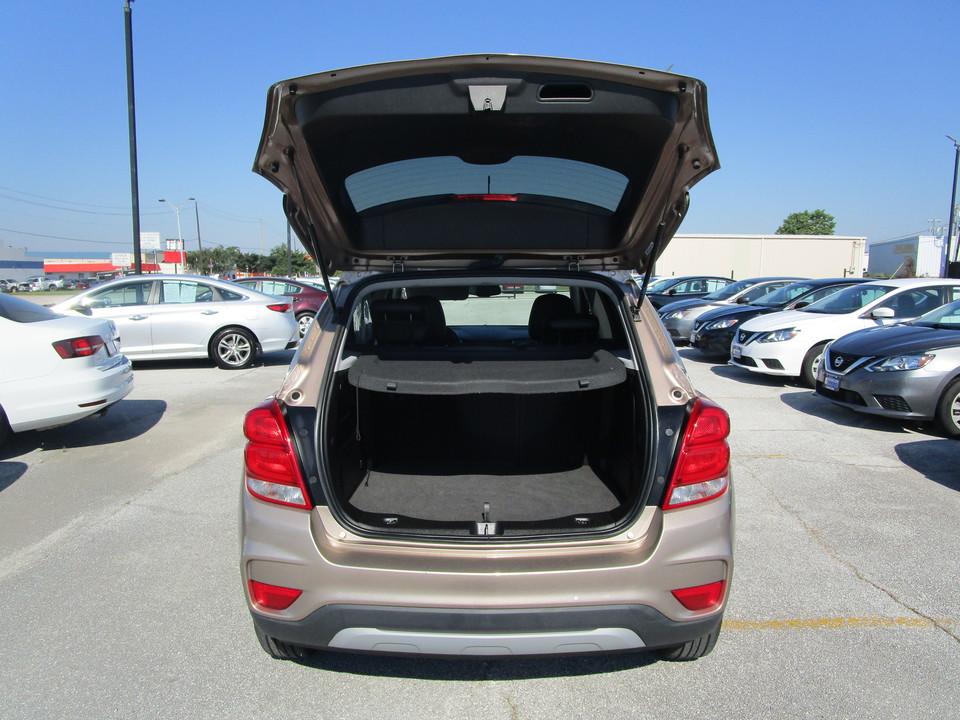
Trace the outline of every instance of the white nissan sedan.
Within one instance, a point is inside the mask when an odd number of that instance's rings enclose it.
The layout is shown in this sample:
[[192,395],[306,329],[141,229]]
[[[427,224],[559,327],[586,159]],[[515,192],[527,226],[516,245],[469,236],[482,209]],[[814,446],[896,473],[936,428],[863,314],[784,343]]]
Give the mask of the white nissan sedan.
[[757,317],[744,323],[736,334],[732,343],[730,364],[758,373],[796,377],[810,387],[814,386],[821,357],[828,343],[856,330],[908,321],[960,297],[960,281],[924,278],[912,278],[871,281],[848,288],[798,310],[783,311]]
[[116,326],[109,320],[65,316],[30,301],[7,295],[0,295],[0,346],[5,349],[0,354],[0,445],[10,433],[60,426],[104,411],[129,393],[133,386],[133,375],[129,359],[119,352]]
[[223,369],[243,369],[253,364],[259,355],[295,347],[299,341],[299,328],[289,298],[272,296],[226,281],[187,275],[139,275],[114,280],[83,292],[52,307],[59,312],[112,320],[118,327],[125,354],[133,361],[199,358],[209,358]]

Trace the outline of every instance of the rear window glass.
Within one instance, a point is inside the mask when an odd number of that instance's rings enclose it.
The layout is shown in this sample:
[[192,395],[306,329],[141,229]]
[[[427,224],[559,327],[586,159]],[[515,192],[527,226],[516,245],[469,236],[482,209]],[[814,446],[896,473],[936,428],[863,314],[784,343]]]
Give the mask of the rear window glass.
[[27,300],[0,295],[0,317],[14,322],[23,323],[39,322],[58,318],[63,316],[47,307],[39,305]]
[[346,179],[347,192],[357,212],[394,202],[441,195],[524,194],[550,197],[586,203],[611,211],[617,208],[627,185],[627,177],[607,168],[572,160],[546,157],[517,156],[504,163],[489,165],[469,164],[457,157],[445,156],[412,159],[382,165],[355,173]]

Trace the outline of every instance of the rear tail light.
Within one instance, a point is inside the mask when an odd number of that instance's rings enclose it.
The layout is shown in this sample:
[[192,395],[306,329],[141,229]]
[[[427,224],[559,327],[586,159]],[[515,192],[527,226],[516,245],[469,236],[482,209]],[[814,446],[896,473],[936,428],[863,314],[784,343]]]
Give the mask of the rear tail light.
[[80,337],[54,342],[53,347],[62,359],[66,359],[78,357],[89,357],[97,354],[104,345],[104,339],[99,336],[95,335],[91,336]]
[[302,594],[302,590],[280,586],[271,585],[253,580],[249,580],[249,587],[250,596],[257,605],[266,609],[279,610],[285,610]]
[[287,426],[279,405],[275,399],[269,399],[247,413],[244,422],[244,433],[248,441],[244,452],[246,487],[251,494],[265,501],[306,509],[312,506]]
[[291,305],[288,303],[277,303],[275,304],[271,304],[266,307],[271,310],[282,313],[289,311],[291,309]]
[[663,509],[667,510],[703,502],[717,497],[725,492],[729,484],[729,466],[730,450],[726,439],[730,431],[729,417],[723,409],[705,398],[698,398],[691,413],[680,449],[674,471],[667,489]]
[[726,585],[726,581],[718,581],[700,586],[678,589],[671,591],[673,595],[686,609],[694,611],[705,610],[715,606],[722,600]]

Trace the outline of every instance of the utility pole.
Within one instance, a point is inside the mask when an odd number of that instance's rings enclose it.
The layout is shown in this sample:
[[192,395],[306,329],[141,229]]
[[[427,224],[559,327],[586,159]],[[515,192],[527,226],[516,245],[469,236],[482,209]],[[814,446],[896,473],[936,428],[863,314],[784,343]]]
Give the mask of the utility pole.
[[956,210],[956,198],[958,174],[958,170],[960,170],[960,142],[948,135],[946,137],[954,143],[955,147],[955,161],[952,188],[947,240],[945,250],[944,265],[942,275],[945,278],[949,276],[950,264],[953,260],[955,252],[953,245]]
[[133,58],[132,29],[132,16],[130,4],[133,0],[125,0],[124,10],[127,84],[129,143],[132,207],[134,273],[138,275],[142,274],[142,267],[140,237],[139,199],[137,161]]
[[198,251],[202,252],[202,248],[200,232],[199,214],[198,209],[198,203],[194,198],[195,208],[196,220],[198,240]]

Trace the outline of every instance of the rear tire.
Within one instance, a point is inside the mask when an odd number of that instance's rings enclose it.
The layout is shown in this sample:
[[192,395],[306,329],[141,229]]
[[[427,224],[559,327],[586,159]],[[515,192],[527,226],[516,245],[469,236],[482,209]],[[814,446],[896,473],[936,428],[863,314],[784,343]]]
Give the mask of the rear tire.
[[938,403],[935,418],[936,425],[949,437],[960,437],[960,377],[952,380],[945,389]]
[[2,407],[0,407],[0,447],[2,447],[11,434],[8,422],[4,411]]
[[719,625],[716,630],[705,635],[677,646],[666,648],[659,650],[659,655],[663,659],[671,661],[690,661],[698,659],[705,656],[711,652],[716,644],[720,631]]
[[812,388],[816,386],[816,376],[827,342],[822,342],[812,347],[807,353],[802,361],[800,380],[805,385]]
[[317,652],[313,649],[281,641],[264,634],[259,628],[255,628],[256,635],[261,646],[265,652],[275,659],[286,660],[299,660],[308,658]]
[[252,365],[257,356],[258,347],[255,337],[247,330],[240,328],[226,328],[216,333],[211,342],[210,349],[210,357],[221,369],[243,369]]
[[310,325],[315,317],[313,313],[302,313],[296,317],[299,328],[299,333],[300,339],[304,337]]

